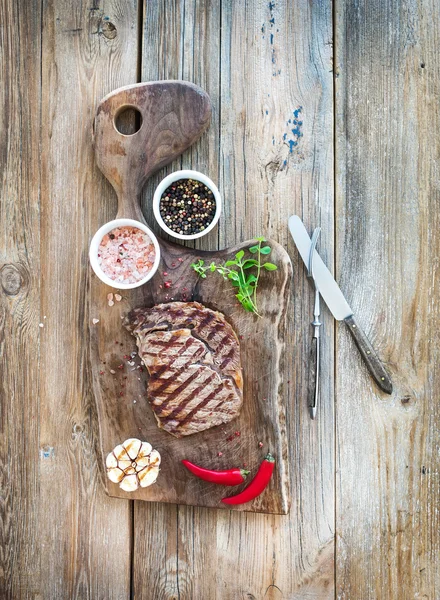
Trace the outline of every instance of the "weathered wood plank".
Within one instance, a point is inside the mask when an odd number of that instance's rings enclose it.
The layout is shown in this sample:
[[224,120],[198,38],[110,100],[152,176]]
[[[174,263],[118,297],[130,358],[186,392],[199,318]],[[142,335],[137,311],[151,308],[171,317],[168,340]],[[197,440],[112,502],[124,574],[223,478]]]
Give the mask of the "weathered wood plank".
[[[236,237],[267,234],[289,248],[293,260],[294,274],[289,338],[291,342],[286,353],[286,399],[291,442],[293,450],[291,462],[293,501],[289,520],[275,517],[272,522],[251,516],[244,527],[232,514],[228,535],[221,538],[221,552],[219,558],[219,591],[226,584],[224,598],[246,597],[245,592],[260,597],[276,598],[333,597],[334,468],[333,463],[333,390],[331,380],[333,369],[333,324],[326,314],[323,329],[323,360],[328,369],[322,380],[322,402],[318,421],[311,423],[306,407],[307,371],[305,359],[310,353],[312,294],[304,275],[304,269],[287,231],[287,217],[293,213],[301,214],[309,228],[319,225],[323,227],[322,245],[325,258],[331,261],[333,246],[333,154],[332,138],[331,6],[325,3],[285,2],[226,3],[222,9],[221,188],[229,201],[221,243],[228,243],[231,235]],[[234,563],[241,565],[239,581],[222,581]],[[241,549],[251,546],[257,549],[243,555]]]
[[[212,104],[211,125],[200,140],[182,157],[150,178],[145,187],[143,199],[143,211],[148,223],[154,227],[151,203],[155,188],[166,173],[182,168],[193,168],[206,173],[217,183],[219,175],[218,147],[219,143],[220,72],[219,68],[220,52],[220,2],[198,2],[194,7],[184,0],[144,2],[144,19],[142,69],[142,81],[158,79],[184,79],[195,82],[209,94]],[[206,543],[209,538],[212,542],[217,525],[217,511],[181,506],[157,505],[153,507],[135,501],[135,546],[133,570],[133,587],[136,599],[211,598],[213,591],[212,577],[206,576],[206,565],[217,565],[217,548],[215,543]],[[197,247],[205,249],[215,249],[219,246],[215,234],[197,241]],[[146,572],[142,565],[148,559],[150,567]],[[153,556],[150,549],[154,539],[155,551]],[[201,548],[199,540],[206,540]]]
[[[310,347],[312,296],[298,257],[287,235],[287,217],[295,212],[303,216],[308,226],[323,225],[323,255],[328,265],[333,263],[333,152],[332,139],[331,6],[323,3],[257,2],[181,2],[146,3],[143,48],[143,79],[187,77],[208,91],[213,102],[214,121],[218,113],[219,130],[213,125],[183,164],[207,171],[220,185],[226,204],[219,231],[219,247],[263,233],[289,247],[294,265],[293,307],[289,325],[290,346],[286,356],[288,369],[285,383],[289,433],[293,451],[292,467],[293,501],[290,517],[266,517],[259,515],[226,514],[204,509],[153,507],[136,502],[134,569],[135,598],[241,599],[256,598],[332,598],[334,593],[333,553],[334,512],[333,397],[333,323],[326,314],[324,323],[323,360],[329,373],[323,378],[322,401],[318,422],[310,423],[306,407],[306,371],[304,359]],[[156,184],[152,179],[147,186],[145,202]]]
[[40,43],[41,17],[40,2],[29,2],[23,6],[13,0],[0,3],[0,104],[2,108],[0,126],[0,396],[0,597],[5,599],[35,598],[40,588],[40,568],[37,512],[39,487],[38,450],[39,424],[39,372],[40,302],[39,201],[40,187],[39,152],[40,102]]
[[[213,104],[209,129],[196,144],[171,164],[152,176],[145,185],[142,208],[148,224],[160,235],[165,236],[155,222],[152,209],[152,199],[156,186],[166,174],[179,169],[193,168],[207,174],[217,183],[219,175],[219,141],[220,73],[219,69],[220,51],[220,3],[200,2],[196,7],[186,6],[185,0],[172,1],[145,2],[143,42],[142,81],[152,81],[160,79],[180,79],[195,82],[208,93]],[[218,249],[217,235],[213,234],[193,243],[197,248],[209,250]],[[153,48],[155,55],[149,56]]]
[[42,163],[41,260],[42,285],[41,312],[47,316],[41,334],[41,446],[54,448],[48,457],[41,460],[40,480],[41,490],[39,506],[41,569],[41,598],[117,599],[128,598],[130,591],[131,510],[129,502],[107,498],[101,484],[95,448],[93,406],[86,341],[93,316],[88,309],[88,294],[91,274],[88,262],[88,243],[95,230],[115,213],[116,197],[94,163],[91,134],[94,114],[98,101],[114,88],[137,81],[138,9],[136,0],[110,0],[103,9],[98,3],[77,3],[55,0],[44,4],[43,28],[42,103],[42,124],[41,159]]
[[440,259],[439,194],[439,125],[440,63],[438,49],[440,14],[439,4],[422,0],[403,4],[389,1],[348,2],[336,1],[337,94],[337,274],[349,301],[391,372],[395,390],[393,397],[384,396],[373,383],[343,326],[338,330],[337,395],[337,594],[340,599],[388,598],[392,599],[439,598],[440,591],[439,548],[440,544],[439,473],[440,415],[438,397],[439,381],[438,364],[440,345],[435,329],[440,317],[438,264]]

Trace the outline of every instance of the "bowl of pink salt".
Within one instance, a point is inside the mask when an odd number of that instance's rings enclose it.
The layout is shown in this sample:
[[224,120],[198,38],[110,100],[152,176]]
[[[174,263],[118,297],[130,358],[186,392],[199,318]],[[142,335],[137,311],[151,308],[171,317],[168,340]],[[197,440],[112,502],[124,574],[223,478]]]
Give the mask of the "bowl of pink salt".
[[138,221],[130,219],[117,219],[107,223],[98,230],[91,241],[89,255],[91,265],[95,273],[105,284],[118,289],[130,289],[138,287],[149,281],[158,269],[160,258],[160,248],[156,236],[147,226]]

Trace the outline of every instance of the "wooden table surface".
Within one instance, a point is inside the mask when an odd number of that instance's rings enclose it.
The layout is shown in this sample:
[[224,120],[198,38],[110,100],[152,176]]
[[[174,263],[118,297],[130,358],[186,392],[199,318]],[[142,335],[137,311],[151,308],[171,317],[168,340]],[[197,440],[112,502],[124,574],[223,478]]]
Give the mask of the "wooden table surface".
[[[343,600],[440,598],[440,405],[439,401],[440,137],[440,4],[431,0],[273,1],[243,0],[95,0],[71,2],[64,0],[1,0],[0,5],[0,195],[0,357],[0,597],[5,599],[298,600],[339,598]],[[151,194],[164,174],[181,167],[202,170],[218,183],[226,203],[217,233],[200,242],[200,248],[224,247],[259,234],[270,236],[288,248],[294,268],[287,354],[286,402],[291,450],[292,506],[289,516],[271,516],[109,499],[104,493],[96,453],[96,420],[87,349],[91,318],[88,301],[91,276],[86,250],[96,228],[114,216],[117,198],[94,164],[90,130],[97,102],[112,89],[135,82],[170,78],[190,80],[207,90],[213,102],[212,127],[191,150],[147,183],[142,202],[147,221],[152,224]],[[287,230],[287,217],[296,212],[309,229],[321,225],[320,250],[394,379],[393,396],[380,393],[365,369],[347,331],[323,308],[322,401],[316,422],[311,422],[306,409],[307,359],[311,337],[312,290]]]

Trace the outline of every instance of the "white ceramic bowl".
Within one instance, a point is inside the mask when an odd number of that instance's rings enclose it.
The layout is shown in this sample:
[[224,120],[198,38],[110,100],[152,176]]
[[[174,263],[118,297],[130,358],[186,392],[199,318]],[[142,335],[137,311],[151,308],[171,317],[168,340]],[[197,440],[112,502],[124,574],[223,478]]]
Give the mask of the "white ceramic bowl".
[[[199,172],[191,170],[180,170],[172,173],[163,179],[157,187],[154,194],[153,201],[153,209],[156,220],[162,229],[172,237],[183,240],[192,240],[202,237],[211,231],[216,225],[220,217],[221,211],[221,197],[218,189],[212,180],[205,175]],[[206,185],[213,193],[216,204],[216,211],[213,219],[206,229],[196,234],[187,235],[183,234],[179,234],[171,230],[165,223],[160,214],[160,200],[163,193],[171,184],[180,179],[194,179]]]
[[[137,220],[129,219],[115,219],[102,226],[96,233],[92,239],[90,246],[89,254],[90,262],[94,272],[102,282],[114,288],[121,289],[131,289],[136,288],[144,284],[150,280],[156,272],[159,266],[160,260],[160,248],[155,234],[145,225]],[[105,234],[118,227],[123,227],[130,226],[135,227],[145,232],[153,242],[156,254],[154,265],[147,275],[142,279],[134,283],[123,283],[115,281],[106,275],[102,270],[98,262],[98,251],[100,243]]]

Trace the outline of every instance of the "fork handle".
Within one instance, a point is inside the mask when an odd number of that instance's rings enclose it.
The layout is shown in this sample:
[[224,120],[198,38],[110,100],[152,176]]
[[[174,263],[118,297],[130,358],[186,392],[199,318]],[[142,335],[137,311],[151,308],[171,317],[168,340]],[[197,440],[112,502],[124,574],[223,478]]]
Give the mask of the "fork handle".
[[315,420],[318,405],[319,393],[320,365],[320,333],[319,329],[321,324],[317,324],[313,323],[314,328],[314,332],[311,345],[310,358],[310,377],[309,394],[308,405],[311,418]]

